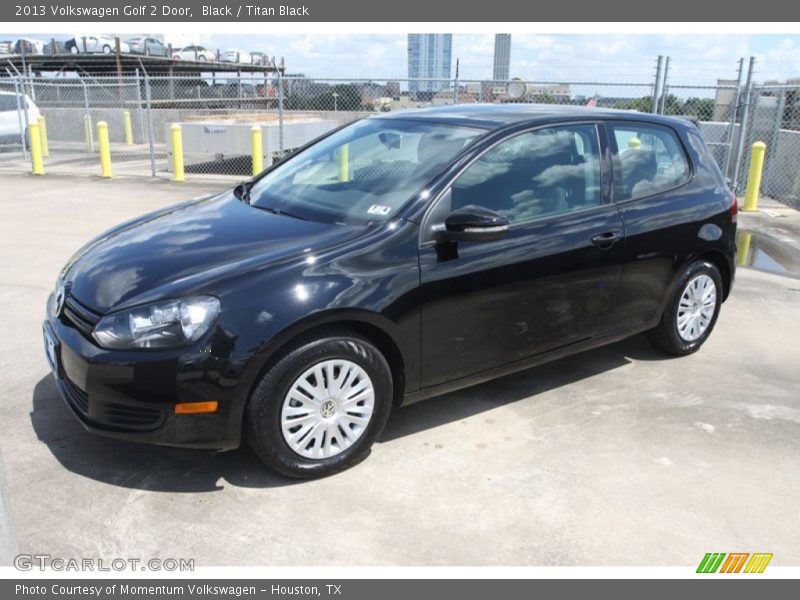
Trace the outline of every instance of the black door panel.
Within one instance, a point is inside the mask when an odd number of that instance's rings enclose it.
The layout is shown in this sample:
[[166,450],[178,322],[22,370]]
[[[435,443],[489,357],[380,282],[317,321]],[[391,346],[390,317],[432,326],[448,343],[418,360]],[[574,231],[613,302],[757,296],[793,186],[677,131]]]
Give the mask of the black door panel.
[[596,335],[603,330],[607,311],[611,306],[624,255],[624,245],[619,243],[606,250],[598,249],[591,240],[598,233],[622,229],[621,220],[615,206],[604,206],[512,228],[506,240],[485,243],[452,243],[449,256],[433,245],[420,249],[423,306],[421,311],[422,339],[422,387],[458,378]]

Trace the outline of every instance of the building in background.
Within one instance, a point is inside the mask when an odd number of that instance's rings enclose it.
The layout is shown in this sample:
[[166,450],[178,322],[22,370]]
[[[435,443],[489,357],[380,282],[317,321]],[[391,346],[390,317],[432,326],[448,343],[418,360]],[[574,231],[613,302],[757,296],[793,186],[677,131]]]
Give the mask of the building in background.
[[508,81],[510,78],[510,63],[511,41],[511,34],[496,34],[495,39],[493,70],[493,81]]
[[[408,34],[408,65],[409,91],[414,99],[430,99],[438,92],[448,88],[451,75],[452,43],[452,34]],[[439,79],[439,81],[424,81],[431,79]]]

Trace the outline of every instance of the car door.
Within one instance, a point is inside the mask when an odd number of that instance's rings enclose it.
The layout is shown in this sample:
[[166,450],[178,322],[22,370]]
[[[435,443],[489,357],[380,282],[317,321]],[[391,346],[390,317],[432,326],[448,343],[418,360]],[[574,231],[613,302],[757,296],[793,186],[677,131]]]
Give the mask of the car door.
[[627,258],[621,276],[618,297],[608,319],[615,328],[635,328],[658,317],[675,271],[676,260],[680,260],[679,249],[691,245],[706,216],[697,200],[697,191],[688,194],[686,185],[691,179],[691,167],[689,159],[677,133],[669,126],[635,121],[606,122],[614,169],[614,195],[625,225]]
[[[426,387],[453,380],[599,335],[604,329],[624,259],[622,221],[610,197],[609,162],[600,160],[607,143],[595,123],[571,123],[518,132],[491,147],[464,169],[431,208],[422,223],[419,255],[421,275],[421,338],[422,386]],[[437,242],[434,233],[451,211],[473,204],[494,211],[510,221],[507,237],[493,242]]]
[[147,50],[149,54],[157,56],[166,56],[166,50],[164,46],[158,39],[152,38],[147,38]]

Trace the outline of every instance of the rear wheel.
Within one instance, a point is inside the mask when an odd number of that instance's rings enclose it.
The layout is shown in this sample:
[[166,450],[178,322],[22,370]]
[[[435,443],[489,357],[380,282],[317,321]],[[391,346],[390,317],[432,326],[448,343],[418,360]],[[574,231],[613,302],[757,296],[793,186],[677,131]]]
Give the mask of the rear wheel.
[[685,267],[675,286],[658,326],[649,332],[648,336],[653,345],[666,353],[677,356],[688,355],[698,350],[709,336],[715,325],[719,312],[723,292],[721,276],[716,266],[706,261],[696,261]]
[[111,46],[107,45],[106,45],[104,46],[103,47],[103,53],[105,54],[109,54],[113,51],[112,50]]
[[245,436],[252,450],[271,468],[287,476],[303,478],[320,477],[341,471],[363,460],[384,428],[390,412],[393,394],[391,370],[381,352],[366,339],[347,331],[332,331],[317,337],[300,341],[282,356],[261,380],[252,394],[246,410]]

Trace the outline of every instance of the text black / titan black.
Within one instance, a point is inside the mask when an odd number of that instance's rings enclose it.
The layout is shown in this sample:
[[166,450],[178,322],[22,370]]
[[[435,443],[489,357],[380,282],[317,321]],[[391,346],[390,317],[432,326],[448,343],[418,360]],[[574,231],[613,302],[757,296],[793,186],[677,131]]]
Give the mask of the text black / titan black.
[[189,447],[229,449],[245,440],[268,466],[290,476],[310,477],[336,472],[365,458],[393,408],[644,332],[667,354],[684,355],[697,351],[712,330],[734,278],[736,203],[695,125],[689,120],[590,108],[504,104],[445,107],[375,116],[335,130],[232,190],[166,208],[115,227],[85,245],[66,264],[49,299],[44,327],[45,346],[60,392],[81,423],[92,432],[128,440]]

